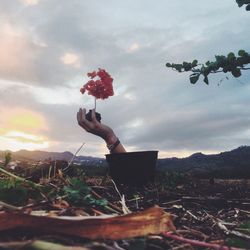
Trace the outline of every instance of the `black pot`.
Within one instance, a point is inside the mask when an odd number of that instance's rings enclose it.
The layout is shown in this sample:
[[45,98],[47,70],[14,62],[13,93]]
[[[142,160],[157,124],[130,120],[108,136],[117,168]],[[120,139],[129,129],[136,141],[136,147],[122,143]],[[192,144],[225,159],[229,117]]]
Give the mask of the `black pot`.
[[[87,120],[92,121],[92,110],[89,110],[89,111],[85,116]],[[95,114],[97,121],[101,123],[101,114],[97,112]]]
[[106,159],[109,165],[109,174],[116,183],[121,184],[129,184],[138,186],[146,184],[149,182],[153,182],[154,180],[155,171],[158,151],[141,151],[139,152],[131,152],[121,153],[107,154]]

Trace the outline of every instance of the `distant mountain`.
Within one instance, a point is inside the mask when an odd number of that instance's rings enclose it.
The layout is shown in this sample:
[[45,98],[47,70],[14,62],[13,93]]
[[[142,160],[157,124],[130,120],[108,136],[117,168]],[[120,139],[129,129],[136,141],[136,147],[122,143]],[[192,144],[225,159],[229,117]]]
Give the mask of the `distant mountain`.
[[77,156],[76,158],[75,156],[74,162],[75,164],[87,166],[94,166],[103,167],[101,166],[107,167],[107,164],[106,159],[102,158],[93,157],[89,156]]
[[182,172],[199,177],[213,177],[218,178],[222,177],[235,178],[250,178],[250,146],[241,146],[241,147],[227,152],[223,152],[218,154],[207,155],[200,153],[196,153],[188,157],[179,159],[175,158],[159,159],[157,163],[157,169],[164,171],[178,171]]
[[[188,174],[206,178],[209,177],[213,177],[217,178],[221,177],[238,178],[250,178],[250,146],[242,146],[238,148],[230,151],[217,154],[206,155],[199,152],[185,158],[178,158],[174,157],[172,158],[158,159],[157,164],[157,169],[161,171],[179,171]],[[35,151],[21,150],[16,152],[12,152],[12,158],[15,160],[29,160],[42,161],[50,159],[51,160],[63,160],[70,161],[73,157],[72,153],[67,151],[65,152],[57,152]],[[87,156],[78,156],[74,158],[74,163],[78,165],[89,166],[107,166],[107,162],[104,158],[100,158]],[[0,158],[4,155],[4,151],[0,151]]]
[[[50,159],[51,160],[62,160],[69,161],[72,159],[73,155],[72,153],[67,151],[63,152],[51,152],[43,151],[35,150],[37,151],[19,150],[21,151],[12,152],[12,159],[17,160],[27,160],[42,161]],[[0,155],[4,155],[4,151],[0,151]]]
[[[59,160],[64,160],[70,162],[74,155],[70,152],[67,151],[63,152],[51,152],[43,151],[35,150],[37,151],[19,150],[21,151],[11,152],[13,161],[14,160],[27,161],[39,161],[52,160],[50,161]],[[101,158],[94,157],[88,156],[78,156],[74,158],[74,163],[79,165],[92,166],[106,166],[107,164],[105,159]],[[5,151],[0,151],[0,159],[5,157],[4,156]]]

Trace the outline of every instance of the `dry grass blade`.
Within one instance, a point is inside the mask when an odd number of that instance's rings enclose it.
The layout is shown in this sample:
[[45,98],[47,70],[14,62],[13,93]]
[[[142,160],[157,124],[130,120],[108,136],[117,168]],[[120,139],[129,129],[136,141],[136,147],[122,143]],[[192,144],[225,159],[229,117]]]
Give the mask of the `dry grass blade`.
[[77,155],[85,144],[85,142],[83,143],[82,144],[75,153],[71,160],[69,161],[68,165],[63,171],[65,172],[71,165]]
[[122,206],[122,210],[124,214],[128,214],[131,213],[131,212],[127,206],[126,203],[125,197],[123,194],[122,196],[116,185],[114,181],[111,179],[112,184],[113,182],[114,187],[120,198],[120,202]]

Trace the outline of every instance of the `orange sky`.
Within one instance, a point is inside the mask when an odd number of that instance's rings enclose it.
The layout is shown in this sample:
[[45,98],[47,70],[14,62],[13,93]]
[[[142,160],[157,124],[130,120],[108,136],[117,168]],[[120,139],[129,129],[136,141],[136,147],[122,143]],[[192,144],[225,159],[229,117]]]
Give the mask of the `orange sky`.
[[11,150],[29,149],[32,150],[39,149],[48,148],[49,144],[48,139],[44,135],[43,137],[43,132],[49,129],[45,119],[42,115],[34,111],[25,109],[16,108],[7,111],[5,110],[1,110],[0,125],[0,137],[1,143],[0,145],[2,150],[8,149]]

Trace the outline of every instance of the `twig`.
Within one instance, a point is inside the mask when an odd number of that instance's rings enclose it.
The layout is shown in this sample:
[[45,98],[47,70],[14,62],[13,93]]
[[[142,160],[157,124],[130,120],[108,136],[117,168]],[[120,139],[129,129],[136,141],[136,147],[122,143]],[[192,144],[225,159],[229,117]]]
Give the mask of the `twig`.
[[[173,250],[183,250],[190,249],[190,244],[185,244],[175,247],[170,248]],[[191,249],[193,249],[192,247]]]
[[224,233],[228,235],[229,234],[240,237],[241,238],[243,238],[247,240],[250,240],[250,236],[246,234],[244,234],[235,230],[230,230],[221,222],[217,222],[218,227],[224,231]]
[[83,143],[82,144],[75,153],[74,155],[68,164],[68,165],[64,170],[63,168],[63,172],[64,172],[70,167],[76,156],[80,151],[85,144],[85,142]]
[[22,182],[26,183],[35,188],[41,188],[42,186],[42,185],[35,183],[29,180],[27,180],[23,178],[13,174],[7,171],[0,166],[0,172],[2,172],[2,173],[11,177]]
[[176,230],[176,231],[178,234],[185,233],[191,234],[201,237],[205,240],[209,238],[209,236],[205,234],[204,233],[194,229],[189,228],[185,226],[182,227],[186,229],[184,230]]
[[248,240],[250,240],[250,236],[246,234],[244,234],[235,230],[230,230],[225,226],[227,223],[219,219],[214,217],[215,216],[209,215],[206,211],[206,213],[220,229],[227,235],[232,235]]
[[105,214],[100,211],[96,209],[92,208],[91,208],[92,212],[93,212],[98,215],[103,215]]
[[173,233],[167,232],[162,234],[164,235],[164,236],[171,239],[176,240],[190,244],[196,246],[204,247],[209,248],[220,250],[244,250],[241,248],[230,247],[224,246],[217,244],[195,240],[190,239],[175,235]]
[[190,210],[185,211],[192,217],[196,220],[199,221],[200,221],[200,219],[189,211]]
[[22,210],[22,207],[17,207],[10,204],[6,203],[2,201],[0,201],[0,206],[1,206],[8,209],[9,210],[15,211],[19,211]]
[[[122,213],[123,211],[121,209],[110,202],[108,200],[108,206],[105,206],[107,209],[113,212],[115,211],[115,213]],[[100,199],[104,198],[103,197],[99,195],[99,194],[92,190],[91,189],[91,193],[97,198]]]
[[162,203],[162,205],[170,205],[183,201],[180,199],[176,200],[175,200]]
[[114,181],[111,179],[111,183],[112,182],[114,186],[116,191],[120,197],[121,201],[120,199],[120,202],[122,206],[122,210],[124,214],[126,214],[131,213],[131,212],[127,206],[126,204],[125,197],[123,194],[122,196],[118,189]]

